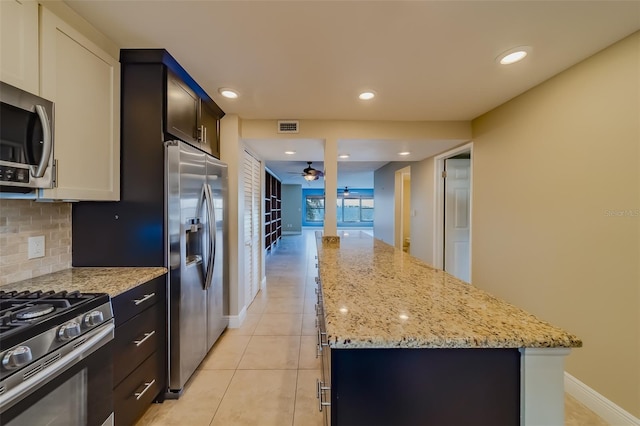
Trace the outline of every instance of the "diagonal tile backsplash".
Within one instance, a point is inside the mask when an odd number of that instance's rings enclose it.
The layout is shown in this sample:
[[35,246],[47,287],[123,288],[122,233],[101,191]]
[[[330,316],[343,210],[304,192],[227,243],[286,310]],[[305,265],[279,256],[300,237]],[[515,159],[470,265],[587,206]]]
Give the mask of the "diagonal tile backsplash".
[[[71,203],[46,203],[27,200],[0,200],[0,285],[7,284],[57,271],[71,267]],[[28,237],[45,236],[45,256],[34,259],[28,259]]]

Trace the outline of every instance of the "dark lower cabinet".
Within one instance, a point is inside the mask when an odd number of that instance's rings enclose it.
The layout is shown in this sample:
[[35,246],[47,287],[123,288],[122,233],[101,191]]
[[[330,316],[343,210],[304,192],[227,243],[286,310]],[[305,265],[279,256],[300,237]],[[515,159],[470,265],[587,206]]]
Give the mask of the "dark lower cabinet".
[[331,348],[327,343],[332,339],[327,334],[320,279],[316,279],[319,288],[316,308],[318,332],[317,339],[317,350],[322,362],[321,376],[317,381],[316,396],[319,410],[323,411],[325,425],[340,426],[416,426],[421,425],[448,426],[474,425],[507,426],[520,425],[520,353],[517,348],[498,349],[466,348],[364,348],[342,349]]
[[520,425],[520,356],[517,349],[403,349],[331,349],[330,414],[330,425],[371,426],[436,425],[440,426],[479,425]]
[[166,304],[166,276],[163,275],[113,298],[114,319],[116,324],[113,355],[114,411],[116,425],[132,425],[142,416],[152,402],[163,400],[166,387]]

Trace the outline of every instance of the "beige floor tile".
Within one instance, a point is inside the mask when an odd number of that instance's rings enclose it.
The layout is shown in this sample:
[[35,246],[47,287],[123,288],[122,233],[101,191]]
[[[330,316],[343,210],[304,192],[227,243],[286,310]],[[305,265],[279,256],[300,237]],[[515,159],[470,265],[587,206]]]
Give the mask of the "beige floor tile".
[[319,411],[318,400],[316,397],[316,380],[322,376],[320,370],[298,370],[298,376],[296,394],[294,418],[293,426],[323,426],[323,413]]
[[247,311],[247,315],[254,314],[262,314],[268,302],[267,296],[260,291],[248,308]]
[[183,395],[177,400],[168,400],[161,404],[154,404],[137,424],[138,426],[149,425],[157,426],[174,425],[185,425],[206,426],[210,424],[222,400],[234,374],[234,370],[197,370],[185,387]]
[[279,286],[273,286],[268,288],[266,292],[270,299],[277,298],[301,298],[305,297],[305,287],[302,285],[283,285]]
[[300,350],[300,354],[298,366],[298,369],[321,369],[321,361],[320,357],[316,357],[317,345],[317,336],[301,336]]
[[305,282],[304,274],[301,276],[297,274],[285,275],[280,275],[270,276],[269,272],[267,272],[267,277],[266,288],[271,289],[283,286],[303,286]]
[[263,369],[272,369],[276,370],[291,369],[297,369],[300,349],[300,336],[253,336],[249,342],[238,366],[238,369],[252,369],[256,370]]
[[317,295],[317,288],[316,284],[312,284],[312,285],[307,284],[305,287],[305,296],[304,294],[305,299],[311,299],[316,300],[318,296]]
[[241,335],[246,335],[250,336],[254,333],[257,326],[263,314],[247,314],[243,323],[239,328],[228,328],[224,333],[230,335],[234,334]]
[[302,324],[302,314],[265,314],[262,315],[253,335],[270,336],[277,336],[281,335],[286,336],[300,336]]
[[280,426],[292,424],[295,400],[297,371],[293,370],[237,370],[223,400],[210,426]]
[[565,426],[606,426],[609,424],[601,418],[567,393],[565,393]]
[[302,336],[317,336],[316,318],[316,314],[302,314]]
[[304,298],[281,297],[283,298],[273,298],[269,299],[263,313],[268,314],[280,313],[295,314],[302,314],[303,312]]
[[251,336],[235,334],[228,334],[225,332],[216,343],[202,363],[199,368],[207,370],[218,369],[236,369],[251,337]]
[[315,314],[316,310],[317,298],[305,298],[304,300],[303,309],[303,313],[306,314]]

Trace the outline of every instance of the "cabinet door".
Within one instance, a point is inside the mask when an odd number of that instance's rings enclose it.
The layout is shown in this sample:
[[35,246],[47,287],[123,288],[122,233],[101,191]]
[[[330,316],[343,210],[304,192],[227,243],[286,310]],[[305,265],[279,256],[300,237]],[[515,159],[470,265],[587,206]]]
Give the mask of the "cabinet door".
[[201,109],[200,124],[202,143],[201,149],[202,149],[210,153],[215,157],[219,159],[220,158],[219,135],[218,121],[215,114],[206,103],[201,102]]
[[41,56],[41,96],[55,102],[54,158],[57,162],[57,187],[42,192],[41,198],[81,200],[120,200],[120,63],[50,11],[43,7],[41,11],[41,30],[40,34]]
[[197,122],[199,99],[197,95],[190,89],[176,76],[169,72],[167,83],[167,110],[166,131],[172,135],[184,141],[192,143],[198,143]]
[[32,1],[2,0],[0,4],[0,80],[39,96],[38,29],[38,2]]

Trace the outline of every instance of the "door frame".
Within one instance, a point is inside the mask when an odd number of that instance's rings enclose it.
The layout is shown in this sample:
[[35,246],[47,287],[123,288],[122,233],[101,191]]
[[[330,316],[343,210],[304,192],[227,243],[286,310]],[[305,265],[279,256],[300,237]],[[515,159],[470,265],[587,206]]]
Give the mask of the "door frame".
[[404,179],[406,175],[411,175],[411,167],[410,165],[395,171],[394,184],[394,246],[402,251],[403,247],[403,237],[405,225],[404,216],[404,195],[405,183]]
[[472,255],[473,223],[472,217],[473,207],[473,161],[474,157],[473,150],[473,141],[445,152],[434,157],[435,162],[434,175],[435,188],[434,192],[435,196],[434,210],[434,227],[435,235],[433,244],[434,262],[435,267],[444,270],[444,237],[445,239],[444,223],[445,187],[442,175],[445,169],[445,160],[458,155],[462,153],[469,152],[471,157],[470,168],[470,189],[469,210],[470,230],[469,257],[470,261],[469,270],[469,276],[472,277],[472,273],[473,259]]

